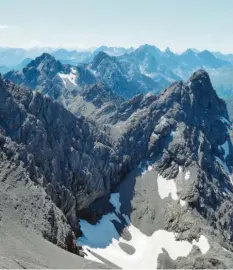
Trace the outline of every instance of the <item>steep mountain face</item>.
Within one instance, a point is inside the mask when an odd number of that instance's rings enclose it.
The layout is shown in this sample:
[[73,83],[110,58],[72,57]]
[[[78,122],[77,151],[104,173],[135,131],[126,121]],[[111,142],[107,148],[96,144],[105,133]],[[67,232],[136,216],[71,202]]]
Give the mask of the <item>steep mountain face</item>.
[[201,52],[195,52],[194,50],[190,49],[181,54],[175,54],[168,48],[163,52],[154,46],[147,45],[143,45],[134,51],[128,54],[121,56],[122,61],[126,61],[131,63],[132,67],[130,67],[135,69],[135,66],[141,70],[146,75],[153,78],[163,78],[170,82],[181,78],[186,79],[196,70],[201,68],[216,69],[231,66],[230,62],[217,58],[210,52],[206,50]]
[[180,79],[180,77],[173,73],[171,68],[165,66],[165,59],[173,57],[166,52],[164,53],[154,46],[147,45],[143,45],[134,51],[130,53],[123,55],[120,59],[129,70],[132,73],[136,72],[140,72],[146,76],[151,78],[155,81],[159,82],[159,81],[163,82],[163,86],[166,87],[169,85],[169,82]]
[[119,62],[116,57],[109,56],[109,55],[103,52],[99,52],[95,57],[92,63],[89,64],[87,68],[94,73],[98,80],[102,81],[116,93],[124,98],[130,98],[139,93],[147,93],[148,91],[152,91],[157,94],[159,88],[159,84],[154,81],[150,78],[137,71],[132,72]]
[[111,104],[117,106],[124,100],[117,95],[109,88],[104,85],[100,81],[98,84],[96,76],[84,66],[78,66],[76,67],[68,65],[64,65],[59,61],[58,61],[52,56],[48,54],[44,54],[32,61],[21,71],[11,71],[3,76],[8,80],[14,82],[20,85],[28,87],[47,95],[53,99],[60,102],[62,104],[72,112],[77,115],[92,116],[102,106]]
[[42,93],[48,95],[54,99],[58,99],[63,96],[65,92],[70,91],[70,92],[74,91],[78,92],[82,89],[83,85],[95,83],[96,81],[94,76],[89,72],[80,67],[72,67],[69,65],[64,65],[49,54],[45,53],[38,57],[32,61],[24,68],[20,71],[12,71],[7,73],[4,77],[17,84],[25,86],[38,91]]
[[[60,49],[59,50],[44,48],[39,50],[8,49],[0,49],[0,63],[2,66],[0,69],[3,74],[10,70],[19,70],[27,64],[27,59],[36,57],[43,51],[49,52],[58,60],[63,64],[75,67],[78,65],[81,70],[87,73],[96,59],[104,58],[103,63],[99,63],[95,68],[100,70],[99,74],[94,68],[92,72],[89,76],[94,75],[95,79],[104,83],[111,88],[115,88],[116,93],[127,99],[133,97],[135,94],[144,93],[151,91],[157,94],[176,80],[187,80],[195,70],[202,68],[206,69],[210,75],[212,81],[219,95],[223,98],[228,98],[232,96],[232,63],[230,55],[224,55],[207,51],[207,50],[200,52],[194,49],[189,49],[181,54],[173,53],[168,47],[164,52],[154,46],[145,44],[136,49],[130,48],[129,49],[101,46],[93,51],[89,50],[83,51]],[[13,55],[15,55],[14,60],[18,63],[12,64],[11,60],[6,60]],[[65,74],[72,72],[65,67]],[[109,55],[108,60],[101,51]],[[54,91],[60,93],[60,87]],[[85,66],[89,67],[85,71]],[[14,77],[17,75],[14,72]],[[17,77],[21,76],[18,73]]]
[[[227,256],[232,250],[232,191],[232,147],[229,134],[230,124],[225,104],[216,94],[210,82],[208,74],[202,70],[195,73],[186,84],[179,82],[173,84],[158,97],[153,100],[150,104],[135,111],[124,123],[120,122],[114,126],[114,132],[120,128],[120,152],[127,153],[133,167],[141,161],[137,170],[132,172],[113,193],[109,203],[115,207],[115,211],[105,215],[96,226],[89,224],[85,221],[81,221],[81,229],[85,236],[77,240],[94,253],[109,259],[121,267],[153,268],[158,266],[164,268],[219,268],[230,267],[232,260]],[[177,240],[183,240],[183,246],[176,247]],[[195,241],[200,248],[196,249],[192,246]],[[93,236],[92,231],[106,240]],[[88,211],[97,211],[97,207],[91,207]],[[104,234],[105,228],[109,228],[108,236]],[[142,239],[139,246],[136,239]],[[181,253],[182,248],[187,251]],[[180,252],[174,253],[177,248]],[[143,262],[138,258],[144,258]]]
[[[232,177],[233,155],[229,132],[231,127],[225,103],[217,95],[211,84],[208,74],[202,69],[192,75],[187,83],[175,82],[158,96],[141,94],[125,102],[117,101],[113,105],[111,95],[103,85],[88,86],[84,91],[83,99],[87,101],[91,100],[99,110],[101,117],[106,116],[101,125],[89,120],[82,116],[76,117],[60,104],[41,94],[15,85],[7,81],[0,80],[1,170],[1,179],[4,195],[11,191],[17,197],[21,198],[20,187],[23,182],[30,191],[26,198],[16,207],[21,213],[36,213],[38,207],[41,221],[39,225],[35,214],[29,222],[53,242],[63,246],[70,227],[78,234],[83,234],[77,241],[81,243],[89,256],[97,256],[99,261],[110,261],[116,266],[127,268],[229,268],[233,266],[232,253],[233,230],[232,225],[233,210],[232,205]],[[39,191],[45,204],[42,210],[38,199],[33,206],[25,202],[34,200]],[[25,214],[21,214],[21,220],[25,221]],[[14,172],[20,172],[15,179]],[[51,74],[55,71],[51,68]]]
[[148,45],[144,45],[129,53],[127,53],[119,57],[120,61],[126,69],[132,73],[138,72],[139,71],[146,76],[151,78],[165,88],[172,82],[176,80],[187,80],[195,70],[202,68],[208,71],[214,86],[219,94],[222,98],[227,98],[232,96],[232,63],[230,55],[222,58],[221,55],[213,53],[207,50],[200,52],[190,48],[181,54],[174,54],[168,47],[164,52],[154,46]]
[[106,122],[108,118],[110,113],[115,112],[118,107],[124,102],[123,98],[119,97],[102,83],[98,83],[84,87],[81,93],[72,97],[67,97],[66,94],[61,102],[66,105],[67,109],[76,115],[82,115],[90,118],[95,121],[102,122],[102,121]]
[[37,92],[33,95],[31,91],[15,86],[10,83],[5,83],[1,82],[1,127],[3,130],[3,136],[11,138],[12,149],[19,160],[23,162],[24,166],[32,176],[34,181],[44,186],[48,193],[56,204],[63,210],[73,227],[77,229],[76,211],[87,206],[97,198],[102,196],[109,191],[111,185],[110,178],[113,184],[119,182],[120,177],[117,172],[123,165],[112,148],[107,134],[96,128],[94,124],[87,122],[83,117],[77,118],[63,108],[63,106],[57,103],[53,103],[50,98],[46,98]]

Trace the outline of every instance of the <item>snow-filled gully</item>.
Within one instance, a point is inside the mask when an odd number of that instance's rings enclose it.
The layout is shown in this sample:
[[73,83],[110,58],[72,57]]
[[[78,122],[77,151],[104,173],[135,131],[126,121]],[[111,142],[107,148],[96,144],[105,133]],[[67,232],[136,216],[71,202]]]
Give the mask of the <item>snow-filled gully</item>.
[[[160,253],[161,255],[163,247],[167,251],[170,257],[174,260],[181,256],[186,257],[191,251],[194,245],[198,246],[204,255],[210,248],[207,238],[203,235],[201,235],[198,241],[194,240],[191,243],[187,241],[175,241],[175,233],[162,230],[157,230],[150,237],[144,234],[132,224],[127,216],[122,215],[125,219],[127,225],[127,229],[131,236],[131,240],[127,241],[120,236],[113,223],[114,220],[120,222],[118,215],[121,215],[120,208],[121,206],[119,193],[113,193],[110,198],[110,202],[115,208],[116,211],[103,216],[97,224],[93,225],[84,220],[80,220],[81,229],[83,233],[82,237],[78,238],[78,244],[83,246],[84,249],[87,254],[87,259],[94,260],[101,262],[100,260],[93,255],[95,253],[122,268],[137,269],[147,268],[148,269],[157,268],[157,260]],[[158,179],[158,190],[161,198],[165,198],[170,194],[173,200],[177,200],[176,188],[174,180],[167,180],[159,176]],[[134,251],[129,254],[120,247],[123,242]],[[153,168],[148,164],[146,171],[149,171]],[[190,178],[190,173],[186,172],[186,179]],[[185,201],[181,201],[181,205],[185,205]],[[92,251],[92,255],[88,250]]]

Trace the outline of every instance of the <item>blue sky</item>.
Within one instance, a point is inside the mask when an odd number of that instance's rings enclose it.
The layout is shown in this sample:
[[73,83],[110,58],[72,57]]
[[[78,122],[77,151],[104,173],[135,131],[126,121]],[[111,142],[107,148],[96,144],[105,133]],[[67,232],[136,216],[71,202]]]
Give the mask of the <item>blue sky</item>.
[[21,47],[46,46],[65,47],[76,47],[83,48],[94,47],[102,45],[116,46],[135,47],[146,43],[155,45],[164,50],[168,45],[173,51],[180,52],[190,47],[200,49],[209,49],[214,51],[233,52],[233,0],[136,0],[17,0],[0,0],[0,46]]

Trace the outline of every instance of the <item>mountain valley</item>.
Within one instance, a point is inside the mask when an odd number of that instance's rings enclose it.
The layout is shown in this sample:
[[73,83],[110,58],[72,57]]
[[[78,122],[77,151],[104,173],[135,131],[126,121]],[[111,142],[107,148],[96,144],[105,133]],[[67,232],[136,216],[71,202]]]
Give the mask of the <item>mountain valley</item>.
[[[233,208],[232,203],[232,163],[231,124],[225,102],[219,98],[206,71],[200,70],[193,73],[185,84],[172,73],[168,74],[175,80],[164,91],[154,94],[147,90],[137,93],[132,85],[142,83],[140,75],[129,79],[128,75],[133,66],[125,64],[124,55],[115,57],[99,52],[90,64],[74,66],[62,63],[49,54],[45,53],[29,63],[20,71],[10,71],[0,78],[0,92],[1,202],[1,223],[5,226],[1,232],[10,234],[5,228],[11,228],[10,237],[19,239],[21,254],[8,252],[12,247],[8,237],[0,237],[2,244],[7,247],[0,253],[5,259],[1,261],[3,267],[16,265],[20,268],[31,267],[56,268],[59,263],[66,268],[107,268],[233,268],[232,251],[233,232],[232,227]],[[65,254],[63,264],[59,261],[55,262],[50,257],[61,256]],[[38,243],[29,254],[32,244],[29,238]],[[64,251],[57,246],[85,257],[84,258]],[[142,64],[148,63],[142,54]],[[147,66],[146,73],[152,70]]]

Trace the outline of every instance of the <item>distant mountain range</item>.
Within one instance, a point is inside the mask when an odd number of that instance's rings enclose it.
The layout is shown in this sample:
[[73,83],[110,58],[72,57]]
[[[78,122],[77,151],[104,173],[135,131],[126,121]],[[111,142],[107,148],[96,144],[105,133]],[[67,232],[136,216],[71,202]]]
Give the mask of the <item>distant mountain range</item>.
[[[111,47],[103,46],[91,51],[80,51],[74,50],[45,48],[25,50],[26,49],[0,48],[0,72],[6,73],[12,70],[21,70],[29,64],[30,60],[40,56],[45,51],[55,58],[62,65],[69,65],[85,72],[90,78],[93,77],[92,82],[97,81],[105,84],[119,95],[126,99],[130,98],[136,94],[152,92],[156,94],[167,87],[171,83],[177,80],[186,80],[197,69],[205,69],[209,74],[214,86],[218,93],[222,98],[231,98],[233,95],[233,55],[230,54],[226,55],[216,52],[211,52],[206,50],[201,52],[194,49],[189,49],[181,54],[174,53],[168,47],[164,52],[152,45],[145,44],[136,49],[132,48]],[[26,86],[29,83],[24,82]]]

